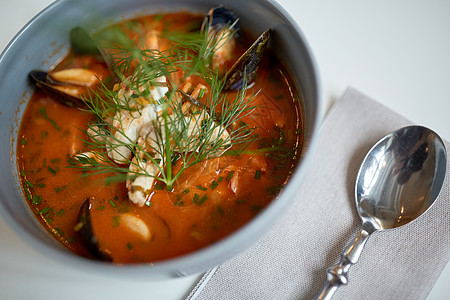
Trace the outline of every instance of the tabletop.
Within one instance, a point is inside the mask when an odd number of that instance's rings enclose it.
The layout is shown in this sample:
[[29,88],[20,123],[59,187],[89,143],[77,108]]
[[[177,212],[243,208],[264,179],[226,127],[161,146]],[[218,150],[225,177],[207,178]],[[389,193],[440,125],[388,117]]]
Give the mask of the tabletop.
[[[278,0],[278,2],[296,21],[308,40],[317,62],[321,77],[325,108],[331,107],[349,85],[354,87],[410,120],[433,129],[445,139],[450,141],[450,126],[447,114],[450,110],[450,17],[450,1],[442,0],[421,1],[417,0],[378,1],[358,0],[320,0]],[[64,294],[64,299],[79,299],[81,293],[93,298],[119,299],[125,297],[139,299],[183,299],[201,276],[197,274],[186,277],[154,282],[124,282],[117,279],[100,277],[73,270],[65,270],[62,277],[58,268],[65,268],[30,246],[23,240],[0,217],[0,298],[11,299],[55,299]],[[34,16],[53,1],[49,0],[1,0],[0,21],[0,52],[4,49],[17,32]],[[428,300],[447,298],[450,289],[446,283],[450,281],[450,264],[448,264],[429,295]]]

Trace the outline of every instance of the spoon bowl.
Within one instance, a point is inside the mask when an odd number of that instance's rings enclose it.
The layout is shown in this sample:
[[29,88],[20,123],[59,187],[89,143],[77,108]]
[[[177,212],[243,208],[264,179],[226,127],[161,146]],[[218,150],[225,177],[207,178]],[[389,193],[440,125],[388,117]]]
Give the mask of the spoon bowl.
[[340,285],[347,284],[347,273],[350,267],[357,262],[365,244],[370,235],[375,231],[395,228],[409,223],[423,214],[432,206],[440,191],[444,181],[446,169],[446,150],[442,139],[434,132],[426,127],[414,125],[401,128],[387,135],[374,145],[364,159],[358,173],[355,188],[356,204],[358,213],[362,221],[362,229],[356,238],[343,253],[339,264],[327,269],[327,281],[316,299],[331,299],[334,293]]

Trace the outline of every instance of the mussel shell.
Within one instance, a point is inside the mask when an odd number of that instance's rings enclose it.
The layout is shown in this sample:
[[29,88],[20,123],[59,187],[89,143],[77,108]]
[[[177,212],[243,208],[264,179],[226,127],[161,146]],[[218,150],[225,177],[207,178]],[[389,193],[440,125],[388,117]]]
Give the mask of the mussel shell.
[[206,30],[216,32],[223,28],[223,27],[233,25],[233,29],[236,31],[236,35],[239,35],[240,26],[239,24],[237,15],[231,10],[223,6],[219,6],[209,10],[203,21],[201,31]]
[[78,222],[82,224],[81,228],[78,232],[79,236],[86,248],[94,258],[105,261],[112,261],[112,259],[106,254],[102,252],[99,248],[98,238],[96,236],[93,231],[91,220],[91,216],[90,211],[91,205],[88,197],[81,205],[78,218]]
[[58,101],[63,104],[70,107],[74,107],[81,108],[85,107],[85,102],[81,99],[65,93],[56,89],[55,90],[55,86],[67,85],[67,84],[55,81],[51,78],[47,72],[39,70],[34,70],[29,73],[29,76],[32,80],[36,86],[46,91]]
[[248,84],[255,78],[258,66],[262,59],[263,54],[269,43],[271,36],[271,29],[268,29],[259,36],[259,37],[250,47],[235,63],[229,71],[227,72],[225,85],[224,86],[224,90],[237,90],[241,89],[244,84]]

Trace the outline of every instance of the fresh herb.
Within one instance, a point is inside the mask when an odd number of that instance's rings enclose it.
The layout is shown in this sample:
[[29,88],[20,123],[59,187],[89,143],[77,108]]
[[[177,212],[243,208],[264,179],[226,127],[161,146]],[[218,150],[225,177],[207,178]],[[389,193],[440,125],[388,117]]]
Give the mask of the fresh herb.
[[213,180],[210,185],[211,190],[214,190],[219,184],[217,181]]
[[133,248],[133,246],[129,241],[126,245],[126,247],[130,250],[134,249]]
[[[218,45],[226,42],[232,35],[222,36],[210,38],[207,34],[207,29],[202,32],[177,34],[164,32],[164,37],[172,41],[174,46],[168,50],[140,50],[124,33],[109,31],[109,35],[114,42],[101,41],[107,50],[113,50],[111,58],[114,62],[114,73],[131,92],[129,97],[120,96],[119,91],[108,89],[104,84],[100,93],[93,90],[85,101],[88,112],[96,116],[96,122],[83,132],[89,137],[85,142],[92,152],[98,154],[95,159],[78,155],[68,160],[73,168],[90,170],[89,175],[108,172],[125,175],[121,179],[132,179],[141,176],[153,177],[166,186],[167,190],[171,190],[174,183],[183,171],[195,164],[221,155],[233,145],[246,145],[252,138],[253,129],[247,125],[235,126],[256,108],[250,105],[255,95],[248,95],[246,81],[233,99],[222,93],[225,81],[219,77],[218,72],[209,68],[211,60]],[[156,116],[152,123],[154,134],[150,143],[144,146],[129,138],[125,132],[125,125],[118,116],[123,112],[133,115],[139,115],[148,104],[154,106]],[[188,112],[182,109],[185,98],[179,91],[182,87],[178,82],[184,82],[188,76],[195,76],[205,79],[209,90],[200,90],[200,97],[206,98],[203,106],[191,108]],[[148,99],[148,89],[160,76],[165,76],[170,88],[163,99]],[[133,158],[122,157],[123,163],[118,164],[107,154],[114,152],[120,157],[120,147],[132,150]],[[157,175],[148,172],[145,166],[149,163],[155,165],[158,169]],[[120,125],[111,129],[111,119]],[[181,167],[174,169],[176,161],[181,161]],[[128,78],[122,74],[131,74]]]
[[198,185],[197,188],[203,191],[207,191],[207,188],[204,187],[200,185]]
[[227,179],[228,183],[232,178],[234,174],[234,171],[232,171],[228,174]]
[[107,200],[109,201],[110,205],[114,208],[116,208],[116,206],[112,199]]
[[200,198],[198,194],[196,193],[194,196],[193,203],[199,206],[203,204],[208,198],[206,194],[204,195]]
[[164,185],[162,184],[156,184],[152,187],[156,190],[163,190],[164,189]]
[[21,143],[22,147],[23,146],[25,145],[27,141],[26,138],[22,138]]
[[63,236],[64,234],[64,233],[60,228],[56,227],[55,226],[54,230],[58,235]]
[[32,200],[32,204],[35,205],[40,205],[42,203],[43,197],[35,194],[34,196],[33,194]]
[[48,171],[54,175],[56,175],[57,171],[56,173],[56,170],[49,166],[48,167]]
[[59,216],[63,215],[65,211],[64,209],[60,209],[57,214]]
[[25,180],[25,184],[31,189],[35,188],[34,187],[34,185],[30,182],[27,180]]
[[256,169],[254,178],[258,180],[261,179],[261,171],[259,170],[257,170]]
[[45,120],[49,121],[55,129],[59,131],[60,129],[60,128],[53,119],[49,118],[46,111],[45,107],[41,107],[40,110],[41,115],[43,116]]

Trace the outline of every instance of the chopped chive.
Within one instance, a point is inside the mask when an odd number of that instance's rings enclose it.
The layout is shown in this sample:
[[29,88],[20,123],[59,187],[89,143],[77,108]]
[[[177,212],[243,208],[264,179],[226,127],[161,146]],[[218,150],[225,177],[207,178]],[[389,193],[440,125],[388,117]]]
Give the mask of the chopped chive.
[[113,216],[112,219],[112,227],[118,227],[120,224],[120,216]]
[[32,200],[32,197],[28,189],[25,189],[25,193],[28,200]]
[[189,189],[185,189],[184,191],[183,189],[183,194],[187,194],[191,191]]
[[41,216],[42,215],[46,213],[50,210],[50,207],[46,207],[40,211]]
[[164,185],[162,184],[155,184],[154,187],[155,190],[163,190],[164,189]]
[[195,203],[198,201],[199,197],[199,196],[196,192],[194,195],[193,202]]
[[95,209],[100,210],[102,210],[106,207],[102,206],[99,206]]
[[220,175],[217,181],[217,183],[220,183],[223,179],[222,175],[221,177]]
[[32,200],[32,204],[34,205],[38,205],[42,203],[43,197],[38,195],[33,195]]
[[198,185],[197,188],[203,191],[207,191],[207,188],[206,188],[202,186]]
[[116,194],[113,198],[113,199],[117,201],[119,198]]
[[60,209],[58,213],[57,214],[58,216],[62,216],[60,215],[64,214],[65,210],[64,209]]
[[26,138],[22,138],[21,143],[21,145],[25,145],[26,143]]
[[30,182],[27,180],[25,180],[25,184],[31,189],[35,188],[34,187],[34,185]]
[[61,188],[60,190],[60,187],[56,187],[54,190],[56,191],[54,192],[58,192],[56,193],[60,192]]
[[56,175],[56,170],[55,170],[49,166],[48,167],[48,171],[54,175]]
[[109,201],[110,205],[114,208],[116,208],[116,206],[112,200],[112,199],[107,200]]
[[236,203],[241,204],[243,204],[247,202],[245,199],[240,199],[236,201]]
[[180,201],[175,202],[174,205],[179,206],[183,206],[184,204],[184,202],[180,200]]
[[210,185],[211,190],[214,190],[219,184],[214,180],[213,180]]
[[50,162],[53,163],[59,163],[60,161],[60,159],[58,158],[53,158],[55,159],[51,159]]
[[40,110],[41,114],[43,115],[44,119],[48,121],[52,124],[55,129],[60,130],[60,128],[56,123],[54,120],[49,118],[45,108],[43,107],[41,107]]
[[60,235],[63,236],[64,234],[62,230],[57,227],[53,229]]
[[24,176],[25,176],[25,171],[23,170],[21,170],[21,175]]
[[199,206],[203,204],[207,199],[208,198],[206,194],[204,195],[200,198],[198,194],[197,193],[194,195],[194,199],[193,201],[196,205],[200,205]]
[[234,174],[234,171],[232,171],[228,174],[227,179],[227,181],[230,181]]
[[46,164],[46,158],[44,158],[43,161],[43,165],[45,168]]
[[126,247],[130,250],[134,249],[133,248],[133,246],[129,241],[126,245]]
[[41,131],[41,138],[44,139],[48,136],[48,132],[46,131]]
[[36,185],[40,188],[43,188],[47,185],[40,183],[39,183]]
[[259,170],[257,170],[256,169],[254,178],[258,180],[261,179],[261,171]]

